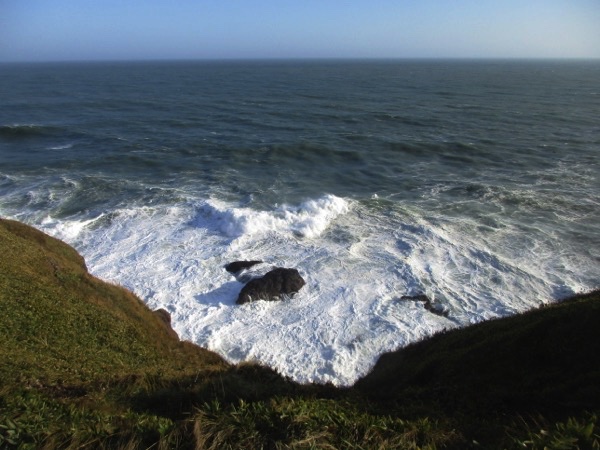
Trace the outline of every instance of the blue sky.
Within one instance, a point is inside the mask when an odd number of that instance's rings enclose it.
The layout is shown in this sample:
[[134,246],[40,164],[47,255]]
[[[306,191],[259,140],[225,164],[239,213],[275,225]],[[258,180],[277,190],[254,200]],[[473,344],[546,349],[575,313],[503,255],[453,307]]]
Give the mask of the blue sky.
[[270,58],[477,58],[600,58],[600,0],[276,0],[0,0],[0,61],[105,60]]

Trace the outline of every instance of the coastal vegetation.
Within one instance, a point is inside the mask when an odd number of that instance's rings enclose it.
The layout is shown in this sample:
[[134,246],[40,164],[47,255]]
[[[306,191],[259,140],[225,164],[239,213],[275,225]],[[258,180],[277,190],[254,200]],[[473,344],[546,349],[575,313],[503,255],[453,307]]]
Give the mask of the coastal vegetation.
[[446,332],[381,357],[374,370],[351,388],[296,384],[267,368],[252,364],[230,365],[211,352],[176,338],[161,315],[151,311],[129,291],[96,278],[87,272],[84,261],[73,248],[24,224],[0,218],[0,448],[56,448],[251,449],[320,448],[324,449],[561,448],[600,449],[600,291],[583,294],[527,313]]

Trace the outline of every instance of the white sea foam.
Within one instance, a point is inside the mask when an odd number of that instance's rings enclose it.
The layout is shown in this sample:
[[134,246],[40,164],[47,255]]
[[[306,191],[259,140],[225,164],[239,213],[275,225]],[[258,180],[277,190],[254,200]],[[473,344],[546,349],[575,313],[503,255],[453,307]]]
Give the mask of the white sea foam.
[[233,208],[225,203],[215,200],[210,200],[203,204],[200,209],[202,214],[215,220],[220,230],[230,237],[240,237],[245,235],[256,236],[270,233],[291,234],[306,238],[314,238],[320,235],[336,217],[347,212],[349,207],[348,202],[341,198],[331,195],[327,195],[316,200],[309,200],[296,207],[284,205],[272,211],[255,211],[249,208]]
[[[543,253],[552,249],[535,248],[537,261],[529,261],[529,255],[513,252],[510,259],[494,249],[494,240],[475,236],[468,221],[426,220],[416,212],[382,210],[329,195],[294,206],[287,205],[260,211],[215,199],[193,200],[170,207],[134,207],[121,209],[87,220],[44,220],[41,227],[75,245],[84,255],[91,271],[100,277],[129,287],[154,308],[166,308],[172,315],[174,327],[181,337],[218,352],[231,362],[258,361],[298,381],[350,385],[369,371],[381,353],[393,350],[442,330],[528,309],[549,298],[563,285],[566,293],[578,289],[577,281],[561,261],[561,272],[546,263],[556,256]],[[262,274],[274,266],[297,267],[307,283],[295,298],[281,302],[256,302],[240,306],[234,304],[242,285],[222,267],[231,261],[257,258],[265,262],[254,270]],[[426,293],[449,317],[432,314],[420,302],[400,300],[400,296]]]
[[67,242],[76,242],[84,230],[89,228],[94,223],[102,218],[105,214],[102,214],[94,218],[85,220],[59,220],[55,219],[50,216],[46,216],[41,223],[41,228],[45,229],[55,235],[60,236],[61,239]]

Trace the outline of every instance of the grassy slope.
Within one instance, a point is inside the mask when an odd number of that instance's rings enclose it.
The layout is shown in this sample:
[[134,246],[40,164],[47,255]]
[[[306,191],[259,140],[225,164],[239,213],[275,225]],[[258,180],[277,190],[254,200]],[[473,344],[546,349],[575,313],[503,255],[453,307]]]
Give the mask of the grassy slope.
[[0,369],[0,376],[5,380],[18,370],[23,382],[75,384],[97,379],[98,373],[105,373],[107,377],[118,377],[141,371],[158,371],[173,367],[182,368],[188,364],[196,368],[224,367],[224,363],[217,356],[170,338],[168,329],[161,320],[144,306],[142,302],[126,290],[100,281],[87,272],[83,259],[70,247],[40,232],[17,223],[1,220],[0,225],[0,238],[2,257],[0,261],[0,299],[3,311],[0,338],[3,343],[0,351],[4,362]]
[[45,448],[117,448],[446,448],[467,448],[476,440],[488,448],[572,445],[575,438],[582,448],[592,448],[598,433],[595,415],[600,411],[600,293],[596,293],[516,317],[485,323],[463,330],[449,332],[382,357],[373,372],[351,389],[295,385],[269,370],[251,365],[228,366],[217,355],[174,339],[161,320],[127,290],[101,282],[88,274],[82,258],[70,247],[31,228],[13,221],[0,221],[0,447]]

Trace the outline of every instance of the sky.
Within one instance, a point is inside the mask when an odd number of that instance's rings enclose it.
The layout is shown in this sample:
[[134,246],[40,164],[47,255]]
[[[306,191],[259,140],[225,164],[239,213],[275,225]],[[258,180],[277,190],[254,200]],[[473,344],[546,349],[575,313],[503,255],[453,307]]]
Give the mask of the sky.
[[0,62],[25,61],[199,59],[332,58],[600,58],[600,0],[0,0]]

